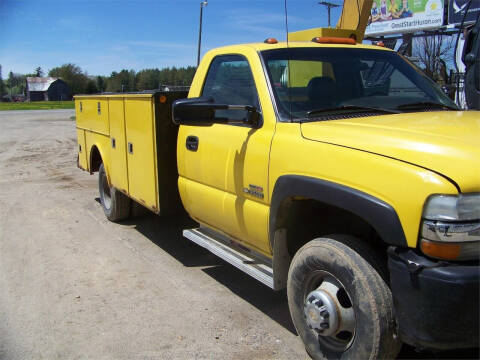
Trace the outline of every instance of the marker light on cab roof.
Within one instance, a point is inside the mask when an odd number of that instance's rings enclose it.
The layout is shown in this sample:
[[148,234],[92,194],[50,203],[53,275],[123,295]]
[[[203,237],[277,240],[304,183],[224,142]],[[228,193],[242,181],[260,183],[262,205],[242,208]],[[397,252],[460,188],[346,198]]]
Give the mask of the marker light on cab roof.
[[277,44],[278,42],[278,40],[274,38],[267,38],[264,42],[264,43],[271,44]]
[[325,44],[341,44],[352,45],[356,45],[356,43],[355,39],[351,38],[331,37],[314,37],[312,40],[313,42]]

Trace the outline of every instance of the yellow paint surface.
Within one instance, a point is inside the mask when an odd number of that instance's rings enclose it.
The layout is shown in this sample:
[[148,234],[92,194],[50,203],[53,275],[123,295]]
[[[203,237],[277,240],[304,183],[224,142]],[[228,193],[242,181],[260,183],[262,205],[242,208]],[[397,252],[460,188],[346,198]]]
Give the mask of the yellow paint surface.
[[108,135],[109,131],[108,104],[108,100],[107,97],[95,96],[85,97],[77,99],[77,97],[75,102],[76,112],[76,117],[77,127],[87,130],[93,131],[101,134]]
[[[153,108],[153,95],[149,93],[143,94],[116,94],[85,96],[76,96],[75,101],[78,137],[80,143],[82,131],[84,135],[84,142],[85,153],[81,155],[85,158],[85,167],[88,171],[92,171],[91,164],[92,158],[91,154],[93,149],[97,148],[100,154],[106,170],[109,183],[155,212],[159,210],[156,171],[155,128]],[[128,144],[132,143],[130,154]],[[112,139],[116,140],[113,148]]]
[[110,147],[111,155],[111,170],[110,172],[111,184],[118,189],[127,194],[129,193],[128,186],[127,155],[126,142],[125,125],[124,102],[123,98],[116,97],[109,99],[109,113],[110,133],[111,143]]
[[[247,127],[219,124],[206,127],[180,126],[177,149],[179,173],[183,186],[179,189],[182,196],[189,212],[193,217],[227,234],[265,254],[270,254],[270,246],[268,240],[268,168],[270,145],[275,131],[276,119],[273,107],[269,95],[266,79],[257,52],[249,47],[244,47],[242,53],[250,65],[257,90],[263,118],[263,126],[257,130]],[[191,97],[201,96],[203,81],[208,69],[208,64],[218,54],[214,51],[207,54],[195,76],[189,95]],[[196,152],[188,151],[185,146],[187,136],[198,136],[200,146]],[[257,197],[245,192],[252,185],[262,189],[263,198]]]
[[88,166],[87,165],[87,154],[85,138],[85,131],[81,129],[77,129],[77,133],[78,153],[78,160],[79,160],[78,164],[82,169],[87,170]]
[[[156,212],[158,211],[158,203],[156,173],[155,138],[155,133],[153,107],[153,103],[150,99],[125,97],[125,119],[127,152],[129,195],[145,206]],[[129,151],[129,143],[131,147],[132,152]]]
[[[270,203],[276,181],[282,175],[301,175],[326,180],[353,188],[383,200],[396,210],[410,247],[416,246],[424,201],[432,194],[458,194],[456,183],[462,192],[480,192],[480,153],[478,143],[480,136],[480,112],[430,112],[375,116],[354,119],[304,123],[279,123],[270,95],[269,86],[259,56],[258,51],[287,47],[285,43],[272,44],[256,43],[215,49],[206,54],[197,71],[188,97],[200,97],[209,65],[216,56],[224,54],[241,54],[247,59],[251,68],[258,94],[263,123],[259,129],[222,124],[207,126],[181,126],[178,133],[177,154],[180,194],[185,208],[193,218],[236,239],[241,243],[267,256],[271,254],[268,236]],[[128,172],[128,191],[131,196],[153,209],[159,206],[156,176],[155,129],[153,102],[150,95],[136,94],[93,97],[76,97],[78,140],[82,141],[81,131],[85,130],[86,163],[89,167],[91,146],[96,146],[100,152],[114,183],[123,185]],[[126,154],[127,164],[126,170],[120,166],[117,173],[109,167],[122,159],[120,155],[111,150],[111,137],[115,137],[118,146],[128,148],[128,142],[133,143],[133,154]],[[365,45],[318,44],[310,42],[290,42],[289,47],[321,47],[326,48],[349,47],[387,51],[391,50]],[[112,118],[107,124],[94,106],[99,101],[104,101]],[[185,144],[187,136],[198,136],[199,146],[197,151],[187,151]],[[122,102],[124,106],[125,143],[121,146],[122,128]],[[253,196],[248,190],[251,186],[261,189],[262,196]],[[80,100],[83,108],[79,114]]]
[[356,30],[352,30],[356,28],[354,27],[350,28],[339,29],[333,28],[315,28],[294,32],[288,33],[288,37],[289,41],[302,41],[307,42],[311,40],[316,37],[334,37],[349,38],[354,36],[361,42],[363,35]]

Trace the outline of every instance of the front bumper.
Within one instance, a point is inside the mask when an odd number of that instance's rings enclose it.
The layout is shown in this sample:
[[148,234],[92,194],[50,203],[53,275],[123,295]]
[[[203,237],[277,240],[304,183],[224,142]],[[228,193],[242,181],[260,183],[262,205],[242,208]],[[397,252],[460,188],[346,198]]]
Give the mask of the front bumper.
[[479,281],[480,267],[478,263],[466,265],[442,261],[433,261],[429,259],[412,249],[390,247],[388,253],[389,257],[390,285],[392,292],[399,335],[402,341],[409,344],[420,348],[439,349],[450,349],[479,347]]

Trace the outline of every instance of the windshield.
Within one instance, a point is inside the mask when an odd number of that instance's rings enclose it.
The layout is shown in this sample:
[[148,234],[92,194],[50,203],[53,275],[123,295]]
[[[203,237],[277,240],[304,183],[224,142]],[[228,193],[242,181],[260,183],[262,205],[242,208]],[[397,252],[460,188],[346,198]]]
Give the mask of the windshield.
[[356,112],[363,111],[372,113],[372,109],[380,112],[418,111],[444,107],[457,109],[455,103],[450,100],[434,82],[413,67],[399,55],[393,52],[383,50],[335,48],[290,48],[263,51],[262,54],[273,90],[281,120],[286,121],[320,117],[329,112]]

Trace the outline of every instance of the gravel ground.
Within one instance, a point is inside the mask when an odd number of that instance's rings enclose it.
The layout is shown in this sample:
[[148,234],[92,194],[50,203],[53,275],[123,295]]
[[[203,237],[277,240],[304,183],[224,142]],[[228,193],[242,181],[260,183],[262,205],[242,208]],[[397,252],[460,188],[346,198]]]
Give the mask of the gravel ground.
[[[107,221],[98,202],[97,178],[76,168],[76,136],[72,110],[0,112],[0,359],[305,359],[305,352],[289,318],[285,292],[276,293],[182,237],[181,230],[190,225],[188,219],[143,216],[118,225]],[[405,358],[435,357],[416,353],[406,347],[400,355]],[[456,357],[464,353],[444,354],[440,357]],[[478,353],[468,353],[464,357],[478,357]]]

